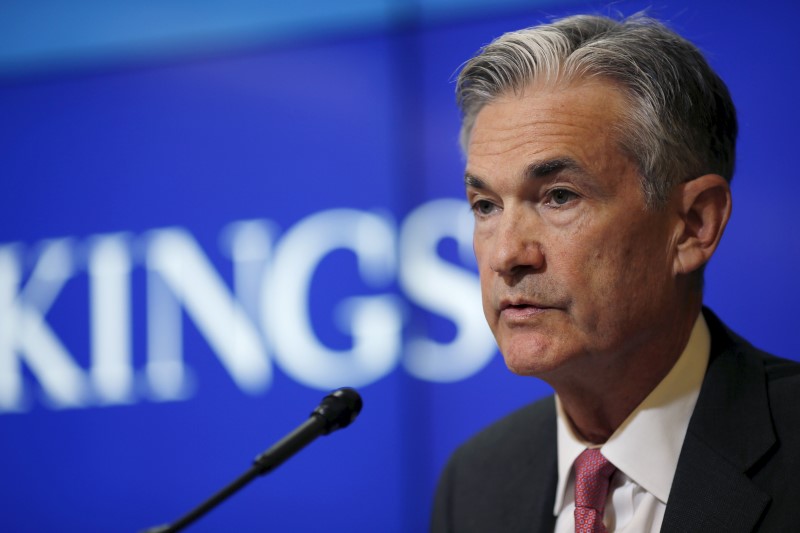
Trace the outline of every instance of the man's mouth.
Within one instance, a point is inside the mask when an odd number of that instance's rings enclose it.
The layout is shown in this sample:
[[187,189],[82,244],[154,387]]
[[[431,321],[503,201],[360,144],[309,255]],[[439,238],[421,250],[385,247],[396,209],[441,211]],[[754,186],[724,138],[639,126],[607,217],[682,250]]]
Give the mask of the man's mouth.
[[505,299],[500,302],[499,308],[501,312],[507,309],[541,308],[545,308],[549,306],[547,306],[535,301],[518,299]]
[[552,308],[552,307],[536,302],[517,300],[507,300],[501,302],[499,309],[501,316],[507,319],[523,319],[538,315]]

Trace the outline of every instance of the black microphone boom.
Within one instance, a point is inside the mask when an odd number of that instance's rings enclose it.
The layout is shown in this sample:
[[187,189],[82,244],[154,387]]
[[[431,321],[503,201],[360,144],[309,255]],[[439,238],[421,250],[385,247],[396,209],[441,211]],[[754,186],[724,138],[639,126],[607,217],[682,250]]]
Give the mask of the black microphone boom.
[[318,437],[346,427],[355,420],[363,405],[360,395],[354,389],[345,387],[335,390],[324,398],[320,404],[311,414],[309,419],[255,459],[252,467],[236,480],[180,519],[172,524],[148,529],[144,533],[173,533],[181,530],[205,514],[244,486],[257,476],[267,474]]

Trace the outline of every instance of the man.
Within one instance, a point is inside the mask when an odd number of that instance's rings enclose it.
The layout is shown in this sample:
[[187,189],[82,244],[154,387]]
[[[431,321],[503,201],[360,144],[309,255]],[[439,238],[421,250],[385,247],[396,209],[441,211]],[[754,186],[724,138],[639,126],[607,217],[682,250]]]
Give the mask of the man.
[[730,190],[737,128],[734,108],[726,87],[693,45],[652,19],[640,15],[620,22],[602,17],[578,16],[502,36],[464,66],[456,90],[463,115],[462,145],[467,155],[466,191],[475,216],[474,246],[480,272],[484,311],[508,366],[514,373],[545,379],[557,394],[510,415],[473,438],[453,455],[440,481],[432,522],[433,532],[580,531],[800,531],[800,460],[800,365],[758,351],[731,332],[702,303],[703,268],[715,251],[731,212]]

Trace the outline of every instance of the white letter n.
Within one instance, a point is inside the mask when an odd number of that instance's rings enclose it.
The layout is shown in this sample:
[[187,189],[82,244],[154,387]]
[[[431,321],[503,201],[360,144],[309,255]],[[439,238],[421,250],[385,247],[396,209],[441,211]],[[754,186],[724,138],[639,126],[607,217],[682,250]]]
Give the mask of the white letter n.
[[182,327],[181,307],[185,309],[238,386],[246,392],[253,393],[263,390],[271,381],[271,368],[258,331],[191,235],[180,229],[152,230],[147,244],[149,349],[147,371],[148,379],[156,397],[163,399],[176,399],[185,394],[185,374],[181,356],[182,346]]

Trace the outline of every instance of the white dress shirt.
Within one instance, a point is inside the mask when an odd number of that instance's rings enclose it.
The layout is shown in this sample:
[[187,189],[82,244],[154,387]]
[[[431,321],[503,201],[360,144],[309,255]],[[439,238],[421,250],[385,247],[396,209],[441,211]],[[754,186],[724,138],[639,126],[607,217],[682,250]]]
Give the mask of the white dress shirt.
[[[687,345],[680,357],[667,375],[600,448],[602,454],[619,469],[612,477],[605,509],[604,522],[609,532],[656,532],[660,530],[680,452],[708,363],[710,348],[710,334],[701,313],[695,323]],[[576,435],[556,395],[558,456],[559,477],[553,514],[557,516],[555,533],[574,533],[574,481],[573,462],[586,447],[598,447],[582,441]]]

